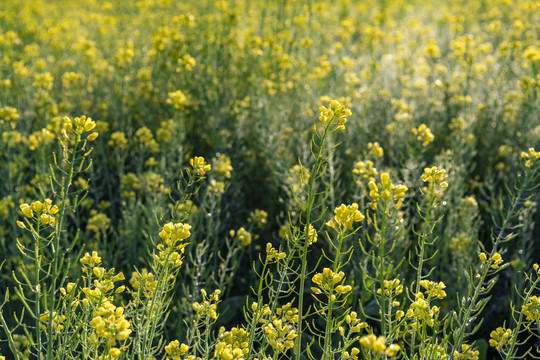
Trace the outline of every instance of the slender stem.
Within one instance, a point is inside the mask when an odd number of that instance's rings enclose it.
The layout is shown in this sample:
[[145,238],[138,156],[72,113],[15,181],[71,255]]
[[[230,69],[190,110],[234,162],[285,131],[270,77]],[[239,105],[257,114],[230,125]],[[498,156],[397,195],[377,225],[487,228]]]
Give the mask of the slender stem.
[[[333,293],[333,288],[329,295],[328,312],[327,316],[326,323],[324,346],[324,350],[323,359],[331,359],[331,350],[332,338],[333,322],[332,318],[333,306],[335,301],[332,299]],[[333,268],[333,272],[337,272],[339,269],[339,260],[341,253],[341,249],[344,237],[345,228],[341,228],[338,238],[338,245],[336,255],[334,261]]]
[[41,238],[39,235],[40,227],[38,222],[35,238],[34,252],[35,282],[36,285],[34,290],[35,297],[34,301],[35,327],[37,346],[37,356],[38,360],[42,359],[42,346],[40,317],[41,309],[40,311],[41,296],[42,290],[40,282],[41,259],[40,248],[41,244],[40,242]]
[[74,176],[74,171],[79,142],[81,138],[77,137],[73,149],[69,165],[69,171],[67,177],[67,181],[65,175],[62,179],[61,192],[62,197],[61,202],[61,209],[59,213],[58,220],[55,228],[54,237],[54,243],[52,251],[53,255],[52,266],[53,271],[52,276],[52,283],[48,293],[49,309],[48,330],[47,359],[49,360],[53,359],[53,348],[54,344],[53,339],[53,323],[54,317],[55,299],[57,291],[57,282],[60,275],[61,269],[60,261],[62,257],[60,243],[63,231],[62,232],[66,210],[66,205],[69,194],[69,190]]
[[255,331],[257,323],[258,323],[262,304],[262,295],[263,285],[264,279],[266,275],[266,269],[268,264],[268,260],[266,259],[262,270],[257,293],[257,308],[254,312],[253,317],[249,326],[249,333],[248,348],[249,352],[246,357],[247,360],[251,359],[255,337]]
[[431,183],[430,190],[430,195],[427,212],[423,226],[423,232],[420,239],[420,250],[418,264],[417,272],[416,289],[417,294],[420,290],[420,283],[422,279],[422,271],[424,259],[425,243],[426,238],[428,230],[430,216],[434,200],[435,183]]
[[[516,326],[513,332],[512,333],[512,337],[509,343],[511,344],[510,348],[507,353],[505,359],[505,360],[509,360],[513,358],[514,358],[513,352],[517,342],[517,336],[518,338],[520,328],[523,321],[523,311],[519,311],[519,318]],[[524,300],[524,303],[526,303],[536,289],[537,286],[540,281],[540,277],[537,277],[536,281],[533,283],[528,292]]]
[[[468,325],[468,320],[476,305],[476,301],[479,296],[490,267],[487,262],[484,267],[484,271],[475,288],[473,295],[463,316],[459,327],[454,338],[455,339],[455,343],[450,354],[450,360],[454,360],[454,352],[461,347],[465,336],[465,331]],[[522,184],[517,194],[512,203],[511,209],[507,212],[498,235],[494,242],[492,250],[489,257],[490,260],[498,250],[499,245],[503,238],[510,221],[514,215],[516,208],[521,201],[523,193],[531,178],[531,174],[528,174],[527,178]]]
[[[432,205],[433,207],[434,197],[435,183],[430,183],[430,195],[428,203],[428,207],[425,218],[423,226],[423,230],[422,234],[419,238],[420,249],[417,269],[416,290],[415,295],[420,292],[420,285],[422,278],[422,271],[424,259],[425,243],[429,224],[429,220],[431,213]],[[411,357],[414,352],[416,336],[413,334],[411,342]]]
[[322,154],[324,146],[324,142],[333,119],[328,122],[323,132],[319,145],[313,144],[318,147],[316,158],[310,174],[308,193],[306,208],[306,217],[304,235],[304,243],[302,248],[301,257],[302,266],[299,281],[300,280],[298,297],[299,301],[298,308],[297,340],[295,344],[295,356],[297,360],[299,360],[301,356],[301,344],[303,312],[303,303],[305,283],[305,279],[307,270],[307,253],[309,241],[309,230],[311,223],[311,214],[316,195],[314,192],[315,179],[319,176],[320,169],[324,161]]
[[383,217],[380,240],[379,249],[379,278],[381,293],[380,303],[381,309],[381,334],[386,335],[386,313],[385,300],[384,281],[386,275],[384,269],[384,260],[385,254],[384,250],[385,242],[385,238],[387,219],[388,201],[384,201]]

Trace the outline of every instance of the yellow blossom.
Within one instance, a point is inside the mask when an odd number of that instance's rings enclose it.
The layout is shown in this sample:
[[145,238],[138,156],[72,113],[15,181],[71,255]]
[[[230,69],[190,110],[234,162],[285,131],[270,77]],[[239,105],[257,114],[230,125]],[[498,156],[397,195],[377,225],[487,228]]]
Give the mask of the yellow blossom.
[[429,127],[428,128],[425,124],[421,124],[418,128],[413,128],[412,131],[413,134],[417,135],[417,140],[421,141],[423,144],[423,146],[426,146],[434,140],[434,137]]
[[204,176],[207,172],[211,170],[211,165],[210,165],[206,163],[204,158],[202,157],[198,157],[196,156],[190,160],[190,164],[193,168],[196,174],[200,176]]
[[321,113],[319,119],[322,124],[326,124],[335,120],[337,121],[337,125],[336,130],[345,130],[345,124],[347,120],[346,118],[352,114],[350,110],[336,100],[331,100],[329,108],[322,106],[320,108]]
[[344,227],[348,229],[352,229],[353,223],[362,221],[365,217],[358,209],[358,203],[354,203],[350,205],[343,204],[335,209],[334,212],[335,214],[334,219],[327,222],[327,225],[331,227],[335,227],[339,225]]

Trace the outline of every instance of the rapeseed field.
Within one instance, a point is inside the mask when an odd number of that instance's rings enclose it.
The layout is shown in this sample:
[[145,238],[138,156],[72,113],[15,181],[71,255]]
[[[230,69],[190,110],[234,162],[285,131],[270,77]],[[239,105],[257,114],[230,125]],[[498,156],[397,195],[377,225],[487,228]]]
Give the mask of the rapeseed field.
[[540,2],[536,0],[394,0],[256,0],[200,1],[3,0],[0,11],[0,359],[108,359],[173,360],[382,359],[431,360],[533,359],[540,356],[540,237],[538,206],[540,195]]

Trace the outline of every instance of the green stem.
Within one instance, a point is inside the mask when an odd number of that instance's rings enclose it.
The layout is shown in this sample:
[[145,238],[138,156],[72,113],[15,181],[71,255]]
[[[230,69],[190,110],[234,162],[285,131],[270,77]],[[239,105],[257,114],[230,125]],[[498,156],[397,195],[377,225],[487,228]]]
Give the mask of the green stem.
[[[472,297],[461,321],[461,324],[457,330],[457,334],[454,338],[455,342],[451,351],[449,360],[453,360],[455,351],[459,349],[464,341],[465,331],[468,326],[468,321],[471,314],[476,306],[476,301],[480,294],[486,277],[490,268],[489,263],[486,262],[484,271],[476,286]],[[531,179],[531,174],[529,174],[518,191],[517,195],[514,199],[511,207],[503,221],[498,235],[493,244],[493,247],[488,260],[489,261],[498,250],[499,245],[503,238],[510,221],[514,215],[516,208],[521,201],[524,192],[527,185]]]
[[[333,323],[332,316],[334,301],[332,298],[333,294],[333,288],[329,295],[328,312],[326,321],[326,325],[324,343],[324,350],[323,359],[332,359],[331,352]],[[339,270],[339,261],[343,240],[343,236],[346,229],[342,228],[339,234],[338,241],[338,245],[336,255],[334,260],[333,269],[334,274]]]
[[[510,341],[511,346],[506,355],[505,360],[509,360],[515,358],[513,354],[517,341],[517,338],[519,334],[519,331],[523,321],[523,312],[519,310],[519,318],[516,326],[513,332],[512,333],[512,337]],[[540,277],[537,277],[536,281],[533,283],[526,296],[524,300],[524,304],[527,304],[526,303],[536,289],[538,284],[540,281]]]
[[384,253],[385,239],[386,227],[387,219],[388,201],[384,201],[383,220],[381,230],[380,242],[379,249],[379,278],[381,293],[380,303],[381,305],[381,334],[386,335],[386,313],[385,300],[384,281],[386,275],[384,269],[384,261],[385,251]]
[[304,316],[303,311],[303,302],[305,283],[307,268],[307,253],[309,242],[309,230],[311,223],[311,214],[316,195],[314,192],[314,183],[320,172],[321,167],[324,162],[322,155],[324,144],[329,128],[333,120],[332,118],[327,124],[324,130],[321,138],[320,145],[316,145],[318,148],[315,160],[310,176],[306,209],[306,217],[304,235],[304,242],[300,256],[301,256],[302,267],[299,279],[300,282],[298,296],[299,299],[298,312],[297,340],[295,344],[295,351],[294,351],[296,359],[299,360],[301,356],[302,321]]
[[435,184],[431,182],[430,191],[430,196],[426,215],[423,227],[423,232],[420,239],[420,250],[418,264],[417,272],[416,289],[416,293],[420,292],[420,283],[422,279],[422,272],[424,257],[425,246],[425,242],[428,230],[429,223],[429,219],[434,201],[434,196]]
[[[422,272],[424,259],[425,243],[426,238],[428,230],[429,219],[434,201],[434,196],[435,184],[431,182],[430,189],[430,195],[428,203],[428,208],[426,214],[425,220],[423,226],[423,230],[422,234],[419,239],[420,248],[417,271],[416,288],[415,296],[420,292],[420,285],[422,278]],[[411,357],[414,353],[416,336],[413,334],[411,342]]]
[[69,189],[72,183],[76,158],[78,150],[77,149],[81,139],[78,136],[73,148],[71,159],[69,165],[69,169],[67,177],[67,181],[64,175],[62,179],[61,192],[62,197],[61,202],[61,209],[59,213],[57,225],[56,224],[54,235],[54,244],[52,250],[53,258],[52,262],[53,266],[52,279],[52,283],[49,289],[48,300],[49,316],[48,325],[47,360],[53,360],[53,346],[55,345],[53,341],[53,323],[54,317],[55,299],[57,291],[57,282],[63,267],[60,264],[62,257],[60,243],[66,210],[66,205],[69,194]]
[[36,286],[34,290],[35,295],[34,304],[35,323],[35,327],[37,346],[36,353],[37,351],[37,359],[40,360],[42,357],[42,342],[41,338],[40,317],[41,309],[40,311],[41,296],[42,290],[40,282],[41,259],[40,250],[40,242],[41,238],[39,235],[40,227],[38,222],[36,233],[34,236],[35,242],[34,249],[34,253],[35,281]]
[[249,352],[246,357],[247,360],[251,359],[255,337],[255,332],[259,319],[259,315],[261,310],[262,302],[262,298],[263,284],[268,263],[268,260],[266,259],[261,273],[261,277],[258,288],[257,293],[257,308],[254,313],[249,326],[249,333],[248,348]]

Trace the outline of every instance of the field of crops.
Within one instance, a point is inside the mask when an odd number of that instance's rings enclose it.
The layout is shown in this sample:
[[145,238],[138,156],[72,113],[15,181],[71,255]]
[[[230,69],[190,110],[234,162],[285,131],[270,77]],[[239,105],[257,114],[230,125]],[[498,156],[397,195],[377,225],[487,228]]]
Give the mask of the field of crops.
[[536,0],[365,0],[197,0],[85,1],[3,0],[0,7],[0,359],[124,359],[189,360],[350,359],[465,360],[533,358],[540,355],[540,235],[538,207],[540,188],[540,2]]

